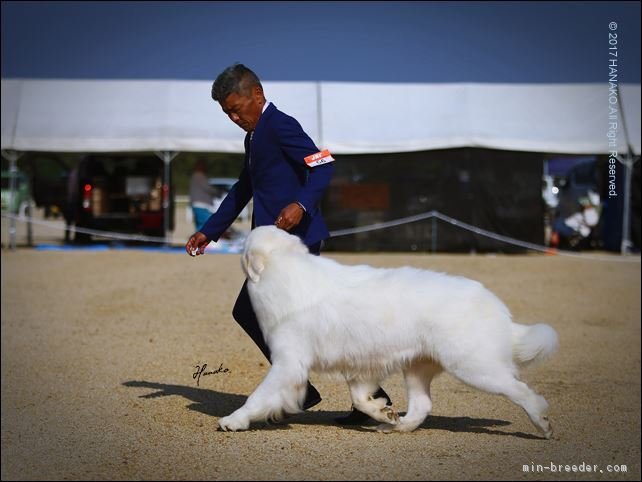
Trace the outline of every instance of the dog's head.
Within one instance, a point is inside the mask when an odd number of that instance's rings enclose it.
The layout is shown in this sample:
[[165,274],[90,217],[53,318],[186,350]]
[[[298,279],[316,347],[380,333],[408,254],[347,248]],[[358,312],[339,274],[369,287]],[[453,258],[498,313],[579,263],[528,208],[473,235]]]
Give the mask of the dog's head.
[[242,269],[248,278],[253,282],[258,282],[261,274],[267,265],[270,255],[276,252],[308,253],[308,249],[298,237],[278,228],[274,226],[264,226],[253,229],[250,233],[245,242],[244,251],[241,260]]

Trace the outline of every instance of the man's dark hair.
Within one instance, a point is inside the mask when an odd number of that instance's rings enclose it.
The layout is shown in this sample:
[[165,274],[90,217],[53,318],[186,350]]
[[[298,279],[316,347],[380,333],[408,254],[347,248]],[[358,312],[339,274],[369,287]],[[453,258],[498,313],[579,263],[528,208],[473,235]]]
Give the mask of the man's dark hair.
[[262,88],[261,82],[256,74],[251,70],[242,64],[236,63],[224,70],[215,80],[212,87],[212,99],[218,102],[224,101],[230,94],[235,93],[239,95],[246,96],[250,94],[252,88],[256,86]]

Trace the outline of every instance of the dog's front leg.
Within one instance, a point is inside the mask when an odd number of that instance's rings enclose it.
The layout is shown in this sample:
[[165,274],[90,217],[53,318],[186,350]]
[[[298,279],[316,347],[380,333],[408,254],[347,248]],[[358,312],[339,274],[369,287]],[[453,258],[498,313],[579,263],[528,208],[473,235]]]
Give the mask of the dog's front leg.
[[282,360],[274,363],[263,381],[248,398],[245,404],[230,415],[219,419],[218,423],[220,428],[225,431],[235,431],[248,429],[252,421],[280,420],[285,413],[296,413],[300,411],[307,386],[308,373],[300,363]]

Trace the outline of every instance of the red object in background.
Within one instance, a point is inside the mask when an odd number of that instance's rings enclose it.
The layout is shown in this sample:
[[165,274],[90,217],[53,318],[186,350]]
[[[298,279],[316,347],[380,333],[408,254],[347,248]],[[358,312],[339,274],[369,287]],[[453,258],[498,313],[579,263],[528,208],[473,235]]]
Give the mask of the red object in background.
[[92,188],[91,184],[85,184],[84,186],[83,193],[83,197],[82,206],[85,211],[90,211],[92,207],[91,203],[92,197]]
[[390,189],[388,184],[382,183],[363,183],[361,184],[348,184],[341,186],[341,207],[345,209],[364,210],[388,210],[390,203]]
[[163,212],[141,212],[141,222],[143,230],[153,230],[163,228]]

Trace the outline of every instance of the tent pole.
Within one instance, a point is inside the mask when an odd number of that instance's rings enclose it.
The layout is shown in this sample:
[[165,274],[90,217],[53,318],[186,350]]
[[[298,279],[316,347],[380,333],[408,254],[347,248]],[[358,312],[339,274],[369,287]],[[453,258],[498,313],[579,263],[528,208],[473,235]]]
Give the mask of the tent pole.
[[622,156],[621,164],[623,164],[625,169],[624,196],[623,217],[621,247],[621,255],[629,254],[633,244],[630,238],[630,206],[631,186],[632,170],[635,158],[631,144],[626,123],[626,119],[623,108],[623,103],[621,99],[622,92],[618,84],[617,95],[617,101],[623,129],[627,151],[626,156]]
[[164,174],[163,197],[163,202],[164,218],[163,229],[165,241],[165,247],[169,246],[169,240],[168,236],[171,204],[170,199],[171,194],[170,181],[170,177],[171,161],[178,155],[178,151],[162,151],[154,153],[164,162]]
[[630,239],[630,195],[632,171],[632,162],[633,158],[630,153],[625,156],[623,164],[625,169],[624,194],[623,219],[621,247],[621,255],[629,254],[632,243]]
[[[3,150],[1,155],[10,162],[10,182],[9,211],[10,214],[17,214],[12,212],[12,207],[16,198],[17,176],[17,161],[21,156],[21,154],[15,151]],[[9,246],[11,250],[15,250],[16,246],[16,220],[14,216],[10,217],[9,240]]]
[[431,221],[432,232],[431,239],[431,250],[433,254],[435,254],[437,250],[437,218],[433,217]]

